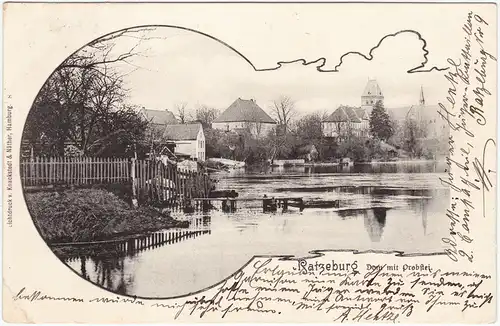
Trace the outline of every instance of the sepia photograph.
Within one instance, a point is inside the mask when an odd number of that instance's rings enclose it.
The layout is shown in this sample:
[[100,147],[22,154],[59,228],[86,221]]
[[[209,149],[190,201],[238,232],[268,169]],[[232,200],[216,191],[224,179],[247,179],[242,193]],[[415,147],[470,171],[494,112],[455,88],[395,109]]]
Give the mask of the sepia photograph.
[[3,100],[3,188],[2,319],[7,323],[249,323],[390,323],[434,324],[489,323],[496,321],[497,209],[497,17],[493,3],[4,3]]
[[[183,27],[151,25],[127,28],[103,36],[84,45],[56,67],[37,94],[25,122],[21,142],[20,174],[25,201],[39,234],[61,262],[90,283],[117,294],[143,298],[172,298],[202,291],[232,275],[256,255],[280,256],[299,259],[310,256],[312,250],[377,250],[407,254],[444,254],[442,239],[448,231],[445,212],[450,190],[441,180],[446,174],[450,126],[438,113],[438,91],[445,79],[436,80],[434,72],[446,69],[434,66],[418,73],[427,62],[426,40],[416,30],[403,30],[375,39],[367,57],[357,52],[346,53],[337,64],[327,64],[324,58],[310,63],[303,59],[281,62],[275,67],[260,69],[236,49],[214,36]],[[411,55],[399,56],[399,49]]]

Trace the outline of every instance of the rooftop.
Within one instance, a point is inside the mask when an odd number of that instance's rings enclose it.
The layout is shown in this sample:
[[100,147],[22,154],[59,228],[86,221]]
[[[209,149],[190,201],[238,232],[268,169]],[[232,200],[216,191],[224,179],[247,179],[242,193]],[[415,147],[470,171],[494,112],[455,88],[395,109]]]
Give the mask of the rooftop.
[[195,123],[191,124],[175,124],[167,125],[163,134],[164,138],[171,140],[196,140],[198,133],[203,126],[199,123]]
[[263,109],[258,106],[254,99],[246,100],[238,98],[221,114],[216,118],[214,122],[251,122],[272,123],[276,123]]
[[381,89],[375,79],[369,79],[362,95],[363,96],[383,96]]
[[157,110],[147,109],[143,108],[141,111],[144,116],[150,123],[155,124],[167,125],[168,124],[177,124],[178,122],[174,115],[171,111],[166,110],[160,111],[162,110]]
[[331,114],[324,122],[349,122],[347,121],[358,123],[362,122],[362,120],[368,120],[369,118],[367,114],[365,109],[357,107],[341,106]]

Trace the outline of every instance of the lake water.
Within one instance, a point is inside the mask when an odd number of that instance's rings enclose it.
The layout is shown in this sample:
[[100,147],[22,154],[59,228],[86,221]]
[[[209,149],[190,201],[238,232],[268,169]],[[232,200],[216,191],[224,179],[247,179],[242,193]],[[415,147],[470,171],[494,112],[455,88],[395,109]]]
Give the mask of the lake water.
[[[440,163],[379,163],[346,167],[283,168],[271,170],[239,171],[217,174],[217,189],[233,189],[238,192],[240,198],[261,197],[265,194],[269,197],[302,197],[307,201],[336,201],[336,208],[307,208],[302,212],[292,207],[287,212],[263,213],[261,201],[238,202],[237,212],[223,213],[218,202],[217,208],[204,215],[200,213],[191,215],[177,214],[176,218],[191,221],[190,233],[159,245],[155,245],[123,255],[100,257],[76,257],[66,261],[69,266],[89,280],[115,292],[142,297],[174,297],[198,291],[215,284],[234,273],[255,255],[293,255],[297,257],[308,256],[310,251],[323,249],[394,250],[410,253],[443,252],[441,239],[447,232],[447,219],[444,213],[448,202],[449,190],[440,184],[439,177],[444,176],[445,165]],[[154,239],[167,239],[180,230],[169,230],[160,234]]]

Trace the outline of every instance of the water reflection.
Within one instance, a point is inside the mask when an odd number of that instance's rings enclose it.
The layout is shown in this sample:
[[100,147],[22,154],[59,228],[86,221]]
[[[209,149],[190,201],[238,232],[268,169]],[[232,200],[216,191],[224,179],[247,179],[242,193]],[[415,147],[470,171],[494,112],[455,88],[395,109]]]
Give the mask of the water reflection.
[[224,174],[235,175],[269,175],[312,174],[339,173],[352,173],[356,174],[361,173],[445,173],[446,165],[444,161],[409,161],[407,162],[397,162],[359,163],[352,165],[316,165],[316,166],[266,167],[250,168],[246,170],[240,169],[231,171],[228,173],[224,172]]
[[135,264],[139,262],[141,253],[166,246],[171,246],[184,241],[192,240],[201,236],[211,234],[211,216],[189,216],[185,218],[190,220],[190,224],[189,228],[183,229],[174,229],[164,230],[126,239],[126,240],[91,246],[76,248],[67,248],[61,258],[84,278],[104,288],[109,289],[118,294],[130,294],[130,286],[134,284],[134,276]]
[[191,214],[175,213],[174,218],[190,221],[190,229],[162,231],[117,244],[105,250],[76,255],[67,260],[69,265],[83,276],[101,286],[119,293],[148,297],[164,297],[181,295],[208,287],[231,275],[254,255],[287,255],[304,256],[314,249],[396,250],[410,253],[423,252],[443,252],[441,238],[445,235],[447,222],[443,202],[449,199],[449,190],[441,185],[438,165],[426,164],[422,167],[408,166],[408,173],[401,169],[404,165],[388,167],[368,167],[350,166],[346,172],[332,172],[332,167],[324,167],[326,172],[318,172],[318,168],[284,169],[278,172],[260,172],[220,174],[218,188],[222,190],[234,190],[239,193],[239,198],[263,198],[264,193],[269,197],[302,197],[307,207],[302,211],[291,204],[285,212],[263,212],[263,200],[249,201],[238,201],[236,211],[224,209],[220,201],[211,203],[216,207],[207,213]]
[[381,207],[377,207],[369,210],[365,210],[363,214],[364,218],[364,224],[367,231],[372,242],[380,242],[384,229],[386,222],[386,213],[388,209]]

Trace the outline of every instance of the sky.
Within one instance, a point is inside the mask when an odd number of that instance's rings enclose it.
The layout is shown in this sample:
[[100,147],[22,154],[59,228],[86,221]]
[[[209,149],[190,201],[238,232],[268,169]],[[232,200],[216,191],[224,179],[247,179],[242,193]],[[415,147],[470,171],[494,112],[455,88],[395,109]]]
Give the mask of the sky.
[[[407,70],[420,66],[426,53],[429,61],[424,68],[447,67],[446,57],[459,52],[461,23],[467,13],[466,7],[457,6],[455,10],[447,10],[448,20],[455,24],[444,24],[439,6],[411,7],[394,5],[389,12],[381,5],[379,10],[357,10],[339,5],[327,15],[321,10],[310,10],[315,6],[293,8],[274,14],[252,7],[255,12],[252,19],[244,18],[253,13],[238,17],[240,22],[236,27],[230,19],[220,24],[235,31],[219,36],[209,30],[198,29],[231,46],[241,54],[214,39],[192,31],[169,27],[156,27],[141,34],[144,39],[138,44],[138,38],[125,37],[117,41],[116,51],[123,51],[137,45],[135,49],[140,55],[130,59],[128,64],[117,65],[117,69],[127,72],[125,83],[129,91],[128,103],[152,109],[174,111],[177,104],[186,102],[189,109],[204,104],[224,111],[236,98],[253,99],[265,110],[269,112],[272,101],[282,96],[289,96],[295,101],[296,109],[302,114],[318,111],[333,112],[340,104],[360,106],[360,98],[369,77],[377,80],[385,97],[385,105],[388,109],[418,104],[421,86],[428,104],[434,104],[443,99],[447,85],[442,72],[437,71],[408,74]],[[420,33],[427,44],[413,32],[404,32],[392,37],[385,38],[373,52],[373,60],[369,61],[356,54],[346,56],[337,72],[318,72],[316,67],[324,63],[324,69],[333,69],[340,61],[341,56],[350,51],[357,51],[367,55],[370,49],[376,46],[384,36],[403,30],[414,30]],[[299,63],[283,64],[281,68],[271,71],[254,71],[258,69],[275,68],[278,61],[291,61],[301,58],[314,63],[307,65]],[[236,33],[241,39],[232,43]],[[456,46],[450,50],[447,41]],[[273,25],[273,21],[279,21],[279,25]]]

